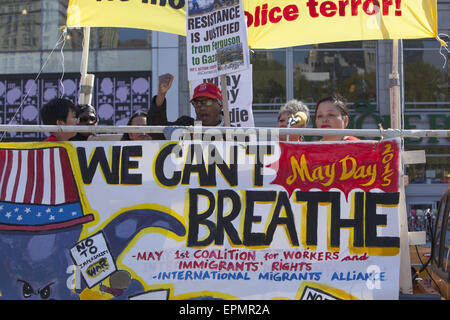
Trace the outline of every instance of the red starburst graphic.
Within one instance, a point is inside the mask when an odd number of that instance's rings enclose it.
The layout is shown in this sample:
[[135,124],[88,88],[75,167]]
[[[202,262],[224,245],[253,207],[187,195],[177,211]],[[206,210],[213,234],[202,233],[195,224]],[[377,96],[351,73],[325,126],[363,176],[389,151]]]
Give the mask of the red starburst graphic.
[[306,191],[316,188],[326,192],[332,188],[342,190],[347,198],[350,191],[356,189],[367,191],[377,188],[385,192],[398,192],[399,184],[399,139],[378,141],[367,141],[329,144],[329,143],[302,144],[280,143],[281,154],[279,160],[266,166],[277,171],[276,177],[270,184],[277,184],[285,188],[290,196],[295,190]]

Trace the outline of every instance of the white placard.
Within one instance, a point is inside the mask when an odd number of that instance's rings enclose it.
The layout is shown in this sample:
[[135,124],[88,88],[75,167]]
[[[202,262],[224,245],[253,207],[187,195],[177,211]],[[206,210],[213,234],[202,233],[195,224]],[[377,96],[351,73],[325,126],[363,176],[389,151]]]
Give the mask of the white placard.
[[219,2],[212,0],[187,0],[186,29],[187,51],[188,80],[204,79],[247,69],[249,65],[248,50],[247,29],[244,12],[242,4],[239,0],[223,1]]
[[70,252],[73,259],[81,270],[81,273],[89,288],[92,287],[106,278],[116,270],[115,264],[102,232],[100,232],[92,236],[84,239],[71,248]]
[[[227,75],[228,110],[230,115],[230,125],[237,127],[254,127],[254,120],[252,108],[253,91],[252,84],[252,70],[251,65],[249,69]],[[220,87],[220,80],[218,76],[201,80],[196,80],[191,82],[192,89],[203,82],[210,82],[214,83]],[[196,117],[195,110],[191,104],[191,116],[195,118]]]

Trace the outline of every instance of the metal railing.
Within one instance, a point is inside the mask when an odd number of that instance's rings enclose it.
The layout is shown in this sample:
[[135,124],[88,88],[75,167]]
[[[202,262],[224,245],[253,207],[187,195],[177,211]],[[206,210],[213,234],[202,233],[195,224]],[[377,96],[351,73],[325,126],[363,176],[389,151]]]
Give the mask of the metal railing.
[[416,129],[412,130],[398,129],[330,129],[308,128],[281,128],[259,127],[207,127],[195,125],[196,126],[86,126],[82,125],[70,126],[46,125],[5,125],[0,125],[0,132],[81,132],[104,133],[112,134],[113,133],[157,133],[172,132],[176,130],[182,130],[186,132],[199,133],[206,132],[244,134],[272,134],[316,136],[334,136],[338,135],[343,136],[375,137],[388,138],[423,137],[450,138],[450,130],[426,130]]

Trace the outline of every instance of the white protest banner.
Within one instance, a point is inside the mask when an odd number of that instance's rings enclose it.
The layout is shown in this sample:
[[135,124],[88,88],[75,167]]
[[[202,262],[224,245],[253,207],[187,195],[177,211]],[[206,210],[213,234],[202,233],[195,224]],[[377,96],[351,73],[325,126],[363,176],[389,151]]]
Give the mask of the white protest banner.
[[[230,117],[230,125],[237,127],[254,127],[254,120],[252,106],[253,95],[252,80],[252,68],[250,64],[250,68],[242,71],[226,75],[228,99],[228,109]],[[191,87],[194,88],[204,82],[210,82],[215,84],[220,87],[220,81],[219,77],[214,77],[201,80],[191,81]],[[196,116],[195,110],[191,104],[191,116],[194,117]]]
[[188,76],[188,80],[203,79],[209,77],[214,77],[229,73],[247,69],[249,64],[248,50],[247,29],[244,13],[241,1],[237,0],[224,1],[206,0],[190,0],[187,3],[186,28]]
[[[263,300],[276,299],[397,299],[399,291],[400,241],[399,221],[400,193],[400,139],[384,139],[380,141],[317,142],[289,143],[279,142],[153,141],[0,143],[0,167],[3,181],[0,196],[0,251],[3,255],[0,265],[0,288],[3,299],[21,299],[23,290],[17,290],[17,278],[35,288],[51,283],[51,290],[42,290],[49,299],[239,299]],[[73,261],[85,271],[76,292],[67,284]]]

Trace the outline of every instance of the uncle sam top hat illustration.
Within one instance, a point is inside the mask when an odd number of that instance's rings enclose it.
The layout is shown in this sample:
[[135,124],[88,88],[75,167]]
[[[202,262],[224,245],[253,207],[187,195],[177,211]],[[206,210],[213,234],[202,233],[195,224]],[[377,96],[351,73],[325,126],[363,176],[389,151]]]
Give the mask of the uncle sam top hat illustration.
[[81,190],[77,186],[76,180],[71,166],[68,152],[66,148],[60,144],[51,144],[55,147],[30,148],[26,149],[16,148],[0,148],[0,231],[43,231],[63,229],[88,222],[94,219],[93,214],[84,214],[83,206],[80,195]]

